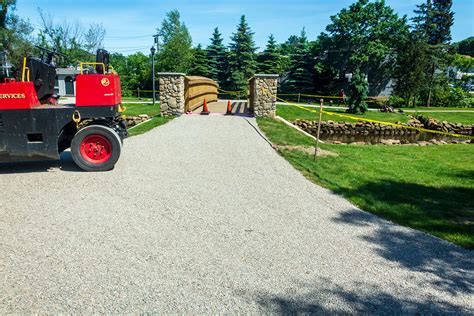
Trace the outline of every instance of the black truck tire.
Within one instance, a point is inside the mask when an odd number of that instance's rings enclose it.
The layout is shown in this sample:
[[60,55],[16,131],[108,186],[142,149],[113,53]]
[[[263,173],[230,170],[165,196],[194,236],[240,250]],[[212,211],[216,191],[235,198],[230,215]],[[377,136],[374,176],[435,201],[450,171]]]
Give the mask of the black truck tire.
[[122,147],[122,141],[116,132],[111,128],[101,125],[90,125],[78,131],[74,137],[71,144],[71,150],[72,158],[78,167],[86,171],[107,171],[113,169],[120,156]]

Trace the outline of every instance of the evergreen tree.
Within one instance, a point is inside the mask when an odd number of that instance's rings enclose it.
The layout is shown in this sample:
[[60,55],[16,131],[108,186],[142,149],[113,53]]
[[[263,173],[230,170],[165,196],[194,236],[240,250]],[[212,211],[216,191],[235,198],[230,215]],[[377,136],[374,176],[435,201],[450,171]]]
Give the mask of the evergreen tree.
[[210,78],[218,82],[221,86],[224,85],[227,75],[228,66],[227,57],[228,53],[226,48],[223,43],[223,39],[221,34],[216,26],[214,30],[211,40],[211,44],[207,47],[208,59],[209,74]]
[[247,88],[247,80],[251,78],[255,74],[256,66],[256,47],[253,38],[253,34],[246,20],[245,15],[243,15],[238,26],[237,31],[231,38],[229,61],[229,67],[230,75],[228,81],[228,88],[234,90],[243,90]]
[[180,19],[180,14],[176,9],[167,13],[161,27],[161,31],[163,38],[163,46],[157,57],[157,64],[159,71],[178,72],[186,73],[189,69],[193,58],[192,46],[192,39],[186,26]]
[[280,47],[282,54],[286,55],[290,55],[294,53],[298,44],[300,40],[300,37],[297,35],[291,35],[286,42],[281,44]]
[[426,40],[428,44],[433,45],[448,44],[451,39],[451,28],[454,22],[454,14],[451,10],[452,4],[452,0],[427,0],[426,3],[417,6],[417,10],[413,11],[416,15],[413,19],[417,33]]
[[191,75],[207,77],[209,76],[209,71],[208,64],[207,53],[202,47],[200,43],[194,50],[193,56],[193,60],[189,73]]
[[258,67],[258,72],[265,74],[279,74],[282,72],[281,67],[281,56],[274,37],[272,33],[269,38],[267,46],[264,52],[257,57]]
[[297,93],[301,92],[306,93],[310,92],[314,90],[312,72],[313,64],[310,55],[310,48],[305,30],[303,29],[297,43],[296,43],[293,54],[290,57],[290,66],[287,78],[284,84],[284,89],[288,92]]
[[434,30],[435,26],[432,22],[433,20],[433,7],[432,0],[426,0],[426,2],[416,6],[418,8],[414,10],[415,16],[412,18],[414,31],[416,35],[419,39],[424,41],[428,43],[429,41],[430,34],[432,34],[436,31]]
[[426,105],[431,107],[431,102],[433,91],[439,88],[438,83],[446,81],[436,77],[436,70],[443,70],[449,63],[448,45],[451,39],[451,27],[454,21],[454,14],[451,10],[452,4],[452,0],[426,0],[426,2],[416,7],[418,9],[414,11],[416,15],[413,19],[415,24],[414,31],[420,39],[430,45],[430,66],[427,70],[427,75],[429,79],[428,84],[428,90],[426,93]]
[[461,41],[457,44],[457,50],[458,54],[467,55],[474,57],[474,36],[472,36],[468,38]]
[[279,49],[281,53],[281,62],[282,72],[285,72],[284,73],[288,72],[291,64],[291,60],[290,55],[291,57],[294,53],[297,45],[299,41],[299,36],[297,35],[291,35],[286,42],[283,43],[279,45]]
[[354,74],[350,83],[349,88],[350,97],[349,100],[349,107],[348,112],[356,114],[360,114],[365,113],[368,109],[365,99],[367,98],[369,86],[368,82],[361,71],[357,69]]

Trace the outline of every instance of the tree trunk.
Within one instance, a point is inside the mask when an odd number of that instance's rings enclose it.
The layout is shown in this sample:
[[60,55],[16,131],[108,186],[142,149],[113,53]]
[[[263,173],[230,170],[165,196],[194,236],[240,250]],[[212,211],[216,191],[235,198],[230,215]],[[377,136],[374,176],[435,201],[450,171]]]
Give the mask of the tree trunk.
[[431,72],[431,76],[430,81],[429,90],[427,102],[427,107],[429,107],[431,106],[432,90],[434,80],[435,70],[436,69],[434,64],[433,64]]

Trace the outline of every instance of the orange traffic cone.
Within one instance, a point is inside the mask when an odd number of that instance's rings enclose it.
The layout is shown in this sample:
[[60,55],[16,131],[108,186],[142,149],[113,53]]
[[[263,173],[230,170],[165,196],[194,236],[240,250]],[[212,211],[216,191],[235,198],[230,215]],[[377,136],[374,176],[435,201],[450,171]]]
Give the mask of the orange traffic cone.
[[204,99],[203,109],[201,113],[199,114],[204,115],[209,115],[210,113],[209,109],[208,108],[206,99]]
[[227,113],[226,111],[225,115],[233,115],[232,110],[231,103],[229,99],[227,106]]

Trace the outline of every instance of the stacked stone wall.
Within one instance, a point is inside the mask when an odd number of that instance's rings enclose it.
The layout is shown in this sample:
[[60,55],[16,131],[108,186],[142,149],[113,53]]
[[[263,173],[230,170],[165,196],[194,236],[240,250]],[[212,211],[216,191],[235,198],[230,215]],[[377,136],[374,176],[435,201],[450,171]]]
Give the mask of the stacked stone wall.
[[171,115],[178,116],[183,114],[185,110],[185,75],[180,73],[159,73],[159,82],[160,98],[161,116],[169,116]]
[[[396,122],[402,126],[387,125],[379,123],[369,122],[356,122],[358,123],[346,122],[322,121],[321,124],[321,131],[323,134],[362,135],[388,135],[402,135],[420,134],[419,130],[413,129],[410,127],[421,128],[449,133],[472,136],[474,133],[474,125],[467,125],[437,121],[432,119],[426,122],[421,122],[417,119],[411,119],[406,126],[405,128],[401,122]],[[318,121],[296,120],[294,124],[304,130],[311,134],[315,134],[317,130]]]
[[249,100],[250,106],[255,116],[260,117],[274,117],[276,112],[276,100],[278,81],[278,75],[255,75],[255,77],[250,80],[250,91],[251,95]]

